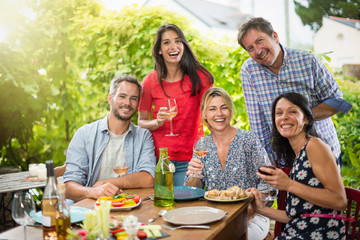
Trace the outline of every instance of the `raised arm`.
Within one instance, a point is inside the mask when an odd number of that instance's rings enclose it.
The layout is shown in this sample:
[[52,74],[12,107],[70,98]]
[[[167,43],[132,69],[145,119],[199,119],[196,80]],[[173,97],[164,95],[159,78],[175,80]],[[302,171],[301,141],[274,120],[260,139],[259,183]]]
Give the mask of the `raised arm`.
[[309,202],[322,207],[343,211],[346,206],[346,195],[340,174],[336,164],[336,159],[329,146],[319,139],[311,139],[307,145],[306,152],[312,169],[316,177],[324,187],[322,188],[317,188],[302,184],[289,178],[282,170],[276,169],[278,170],[265,169],[266,173],[275,174],[271,176],[260,175],[266,182],[279,189],[290,192]]

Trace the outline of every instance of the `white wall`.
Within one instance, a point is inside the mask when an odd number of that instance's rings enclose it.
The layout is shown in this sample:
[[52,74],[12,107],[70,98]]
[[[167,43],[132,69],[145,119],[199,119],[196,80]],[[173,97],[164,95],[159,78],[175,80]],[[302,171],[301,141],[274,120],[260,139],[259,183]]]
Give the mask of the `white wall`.
[[323,25],[314,36],[314,53],[323,53],[332,51],[334,53],[328,54],[331,59],[330,66],[334,68],[341,68],[345,64],[360,64],[360,30],[351,27],[337,22],[333,20],[327,18],[323,18]]

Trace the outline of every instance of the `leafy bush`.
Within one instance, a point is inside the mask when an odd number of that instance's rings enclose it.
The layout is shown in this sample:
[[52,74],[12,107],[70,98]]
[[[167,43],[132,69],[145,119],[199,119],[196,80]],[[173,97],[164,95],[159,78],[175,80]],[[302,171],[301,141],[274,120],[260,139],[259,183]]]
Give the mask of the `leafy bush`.
[[[70,140],[77,129],[83,125],[103,117],[109,110],[107,100],[109,84],[115,74],[130,73],[141,80],[153,69],[154,64],[151,53],[158,27],[163,24],[174,23],[182,29],[195,54],[201,62],[215,76],[215,85],[223,88],[228,91],[234,102],[235,108],[234,125],[240,128],[250,130],[242,90],[240,73],[241,65],[250,56],[241,48],[234,49],[205,38],[192,28],[190,22],[178,14],[161,7],[137,8],[133,6],[123,8],[119,13],[106,10],[94,0],[43,0],[36,4],[31,0],[19,0],[14,8],[13,2],[0,10],[0,19],[5,15],[8,22],[20,24],[16,35],[0,46],[0,87],[9,89],[0,96],[0,128],[2,135],[0,139],[0,165],[21,165],[24,170],[29,162],[43,162],[47,159],[53,159],[57,166],[65,161],[65,152]],[[333,117],[342,148],[344,166],[343,171],[344,182],[348,186],[358,186],[360,181],[359,159],[360,155],[359,84],[339,80],[345,99],[352,103],[354,107],[349,114],[338,114]],[[36,14],[36,18],[32,22],[18,16],[25,7],[31,7]],[[41,76],[38,72],[39,68],[45,70]]]
[[337,130],[337,132],[341,147],[343,164],[342,171],[343,180],[345,185],[350,187],[359,188],[360,184],[360,114],[360,101],[359,97],[360,89],[360,81],[354,82],[346,80],[339,80],[339,84],[344,95],[344,99],[351,103],[353,106],[352,110],[346,114],[341,113],[337,114],[333,117],[333,121]]

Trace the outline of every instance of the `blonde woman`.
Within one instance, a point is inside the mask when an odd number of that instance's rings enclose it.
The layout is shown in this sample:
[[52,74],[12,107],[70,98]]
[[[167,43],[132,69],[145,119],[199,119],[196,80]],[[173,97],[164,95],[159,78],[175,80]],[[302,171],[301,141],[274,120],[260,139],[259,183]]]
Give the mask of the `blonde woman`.
[[[202,116],[208,127],[212,131],[210,135],[206,136],[210,142],[210,150],[204,158],[202,162],[198,159],[194,155],[189,164],[186,178],[185,179],[186,185],[199,187],[208,190],[215,189],[224,190],[235,185],[243,189],[255,187],[260,183],[260,178],[256,175],[257,167],[257,161],[263,156],[265,151],[262,147],[256,135],[251,132],[233,127],[230,123],[234,111],[234,107],[230,96],[223,88],[214,87],[207,90],[203,95],[200,108]],[[248,239],[264,239],[268,233],[269,227],[269,219],[260,215],[254,215],[249,211],[249,216]],[[192,175],[201,172],[202,178],[193,177]]]

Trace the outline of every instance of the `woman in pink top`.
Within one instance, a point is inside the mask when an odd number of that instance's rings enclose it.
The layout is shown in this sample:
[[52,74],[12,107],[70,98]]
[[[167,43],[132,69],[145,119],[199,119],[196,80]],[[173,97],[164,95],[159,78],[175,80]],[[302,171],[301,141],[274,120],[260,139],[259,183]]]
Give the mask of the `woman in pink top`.
[[[188,164],[192,156],[192,149],[195,138],[199,134],[203,134],[203,127],[200,112],[200,104],[202,96],[207,89],[211,87],[214,81],[214,77],[205,67],[201,65],[192,51],[182,31],[175,25],[170,24],[160,26],[157,32],[152,53],[155,63],[154,71],[144,78],[142,83],[143,87],[143,91],[139,106],[139,112],[138,125],[151,131],[154,139],[156,156],[159,158],[159,148],[168,148],[170,159],[175,165],[176,171],[174,174],[174,185],[183,185]],[[164,107],[165,99],[175,98],[178,109],[178,114],[172,119],[173,125],[173,132],[178,136],[164,136],[170,133],[170,121],[168,121],[170,114],[168,108]]]

